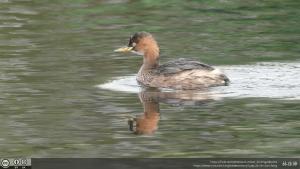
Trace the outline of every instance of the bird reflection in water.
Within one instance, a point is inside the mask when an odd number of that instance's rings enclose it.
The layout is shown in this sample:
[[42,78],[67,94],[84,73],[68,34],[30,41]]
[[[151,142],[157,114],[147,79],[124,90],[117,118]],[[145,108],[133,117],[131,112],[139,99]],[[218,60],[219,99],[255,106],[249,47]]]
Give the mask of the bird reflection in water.
[[216,100],[219,98],[217,96],[210,93],[208,89],[201,91],[172,91],[167,91],[163,92],[156,88],[146,88],[141,91],[138,95],[144,109],[143,113],[135,117],[128,120],[129,130],[138,135],[150,135],[154,133],[158,129],[158,125],[160,118],[160,110],[159,106],[160,102],[173,105],[180,106],[192,106],[201,105],[214,100]]

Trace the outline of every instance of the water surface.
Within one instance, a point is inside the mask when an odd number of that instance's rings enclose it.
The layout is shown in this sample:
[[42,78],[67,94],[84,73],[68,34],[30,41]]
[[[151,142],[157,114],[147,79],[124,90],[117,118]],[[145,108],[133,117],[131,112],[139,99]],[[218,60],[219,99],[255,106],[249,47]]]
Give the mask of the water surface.
[[[60,1],[38,0],[0,0],[0,157],[8,157],[192,157],[299,157],[299,127],[300,122],[299,111],[299,71],[300,33],[299,10],[300,4],[298,0],[234,1],[221,0],[213,1],[176,1],[122,0],[71,0]],[[129,36],[134,32],[142,30],[152,32],[161,46],[161,62],[181,57],[192,58],[214,65],[224,70],[233,82],[230,86],[214,88],[209,91],[197,93],[197,97],[191,94],[155,92],[143,91],[136,84],[134,77],[141,64],[141,57],[129,54],[123,55],[111,52],[116,48],[126,44]],[[136,135],[128,129],[128,119],[143,117],[145,105],[138,95],[143,95],[147,98],[160,98],[154,105],[159,105],[159,120],[155,119],[156,128],[153,134]]]

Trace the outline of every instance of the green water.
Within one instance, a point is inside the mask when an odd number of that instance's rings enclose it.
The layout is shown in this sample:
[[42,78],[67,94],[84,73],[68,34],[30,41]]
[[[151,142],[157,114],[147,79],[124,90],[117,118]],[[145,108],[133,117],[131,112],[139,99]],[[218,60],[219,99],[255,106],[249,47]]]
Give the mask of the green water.
[[[300,157],[300,151],[300,87],[299,73],[300,67],[300,2],[296,0],[253,0],[249,1],[239,0],[175,0],[171,1],[153,0],[26,0],[0,0],[0,157],[171,157]],[[156,37],[161,48],[161,62],[181,57],[194,58],[222,68],[232,80],[232,86],[213,89],[204,95],[205,99],[169,99],[165,96],[155,103],[159,108],[159,119],[156,131],[149,135],[135,135],[128,128],[127,119],[142,115],[144,110],[138,96],[147,93],[140,92],[133,79],[141,64],[141,57],[129,54],[125,55],[111,52],[116,48],[127,44],[128,36],[137,31],[149,31]],[[134,93],[113,86],[102,88],[96,86],[109,83],[114,79],[131,76],[127,82],[134,87]]]

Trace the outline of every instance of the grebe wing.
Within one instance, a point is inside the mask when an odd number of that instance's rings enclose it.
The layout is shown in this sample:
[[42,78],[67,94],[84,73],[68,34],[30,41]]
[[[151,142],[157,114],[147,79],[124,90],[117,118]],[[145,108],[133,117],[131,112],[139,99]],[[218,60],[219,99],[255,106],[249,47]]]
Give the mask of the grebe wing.
[[183,71],[195,69],[207,71],[213,71],[214,69],[212,66],[190,59],[181,58],[173,61],[170,61],[164,64],[159,66],[155,71],[155,73],[169,75],[178,73]]

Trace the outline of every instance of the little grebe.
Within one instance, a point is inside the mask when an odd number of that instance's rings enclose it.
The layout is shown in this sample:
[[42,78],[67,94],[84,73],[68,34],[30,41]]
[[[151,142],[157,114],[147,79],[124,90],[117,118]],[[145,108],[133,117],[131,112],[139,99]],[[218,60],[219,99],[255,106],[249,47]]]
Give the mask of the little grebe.
[[226,75],[209,65],[192,60],[182,58],[159,65],[159,48],[156,41],[150,33],[144,32],[139,32],[130,37],[128,46],[120,48],[115,50],[115,52],[132,52],[144,56],[143,60],[143,64],[140,69],[137,76],[137,81],[141,84],[145,86],[152,87],[157,87],[188,90],[198,89],[215,86],[227,85],[230,82]]

